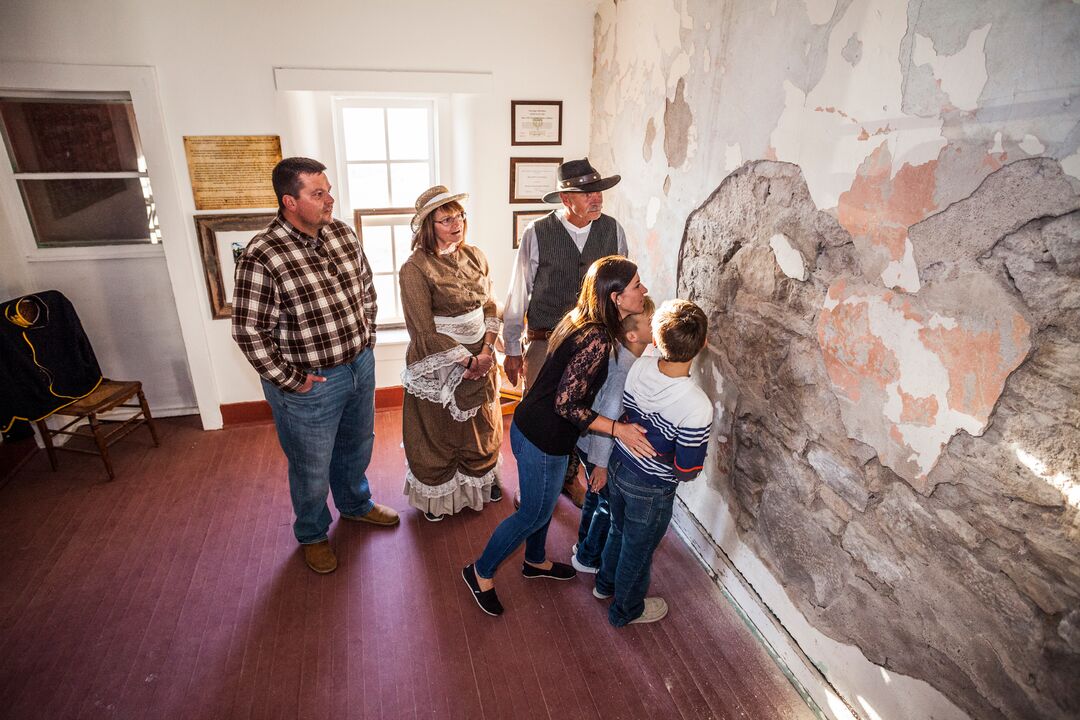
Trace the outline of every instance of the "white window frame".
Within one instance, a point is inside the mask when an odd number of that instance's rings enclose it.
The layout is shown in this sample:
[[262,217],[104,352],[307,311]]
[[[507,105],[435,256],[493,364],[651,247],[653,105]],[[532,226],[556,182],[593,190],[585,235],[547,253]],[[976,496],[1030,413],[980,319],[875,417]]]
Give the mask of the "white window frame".
[[[354,219],[356,210],[363,211],[371,226],[383,226],[398,224],[401,217],[410,218],[414,211],[413,207],[408,205],[361,208],[352,207],[348,180],[348,168],[350,164],[386,164],[387,180],[388,192],[391,187],[391,164],[397,162],[425,162],[421,160],[392,158],[390,150],[387,109],[420,107],[428,109],[430,118],[428,142],[429,187],[438,184],[441,170],[440,143],[440,101],[445,102],[439,95],[415,96],[334,95],[331,102],[338,180],[336,197],[346,212],[340,214]],[[387,155],[385,160],[362,161],[347,161],[344,134],[343,111],[350,108],[382,108],[384,115],[384,129]],[[400,298],[398,268],[407,258],[397,256],[397,243],[391,242],[392,270],[374,275],[392,278],[396,297]],[[404,328],[404,314],[387,317],[378,322],[378,329]]]

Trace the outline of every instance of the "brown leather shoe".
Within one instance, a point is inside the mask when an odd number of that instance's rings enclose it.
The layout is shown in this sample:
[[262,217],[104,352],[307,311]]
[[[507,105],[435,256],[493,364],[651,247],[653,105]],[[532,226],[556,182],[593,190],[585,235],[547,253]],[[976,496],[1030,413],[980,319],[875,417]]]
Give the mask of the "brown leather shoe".
[[342,513],[341,517],[349,520],[368,523],[380,526],[390,526],[397,525],[400,519],[398,514],[394,509],[387,506],[376,503],[372,509],[367,514],[360,516],[349,515]]
[[580,508],[584,503],[586,491],[585,487],[575,478],[570,482],[563,485],[562,493],[568,496],[575,505]]
[[310,544],[301,545],[305,561],[310,568],[317,573],[322,574],[327,574],[333,572],[337,567],[337,560],[335,555],[330,547],[328,540]]

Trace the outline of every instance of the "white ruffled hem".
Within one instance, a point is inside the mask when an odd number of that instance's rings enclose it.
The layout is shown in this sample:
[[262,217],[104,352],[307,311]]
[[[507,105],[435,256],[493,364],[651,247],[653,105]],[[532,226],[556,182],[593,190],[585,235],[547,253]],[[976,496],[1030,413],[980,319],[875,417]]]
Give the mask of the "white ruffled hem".
[[462,422],[472,419],[477,413],[480,406],[463,410],[456,405],[455,391],[462,380],[465,369],[458,361],[471,357],[471,353],[461,345],[448,350],[428,356],[404,369],[400,375],[405,391],[417,397],[438,404],[447,409],[453,419]]
[[497,316],[491,316],[484,319],[484,325],[487,332],[499,333],[501,329],[502,323]]
[[427,499],[444,497],[454,493],[464,486],[479,489],[487,488],[499,482],[499,470],[502,462],[500,457],[497,461],[496,466],[482,476],[476,477],[457,471],[451,479],[439,485],[428,485],[423,483],[412,473],[411,469],[406,469],[406,494],[414,494]]

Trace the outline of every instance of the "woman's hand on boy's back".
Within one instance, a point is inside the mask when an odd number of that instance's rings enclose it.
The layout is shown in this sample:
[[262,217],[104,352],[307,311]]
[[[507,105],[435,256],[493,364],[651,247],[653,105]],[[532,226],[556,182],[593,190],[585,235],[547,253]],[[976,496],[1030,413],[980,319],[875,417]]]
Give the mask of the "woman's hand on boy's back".
[[657,453],[647,439],[645,430],[642,426],[631,423],[622,423],[616,422],[614,426],[614,437],[620,441],[635,457],[644,458],[656,457]]

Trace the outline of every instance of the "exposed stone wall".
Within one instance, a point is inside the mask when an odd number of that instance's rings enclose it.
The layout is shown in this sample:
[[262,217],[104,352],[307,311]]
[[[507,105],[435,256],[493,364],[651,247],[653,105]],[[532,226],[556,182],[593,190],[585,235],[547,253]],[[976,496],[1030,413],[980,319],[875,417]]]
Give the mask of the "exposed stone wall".
[[[828,0],[704,3],[602,2],[597,18],[592,161],[625,179],[607,198],[609,209],[623,221],[654,297],[690,296],[706,308],[712,322],[709,351],[696,370],[719,410],[706,479],[730,511],[720,518],[699,500],[689,507],[722,542],[750,547],[810,625],[886,670],[921,679],[975,718],[1063,718],[1080,716],[1080,377],[1080,5],[1071,2],[1015,3]],[[888,705],[830,674],[828,657],[813,657],[856,709]]]

